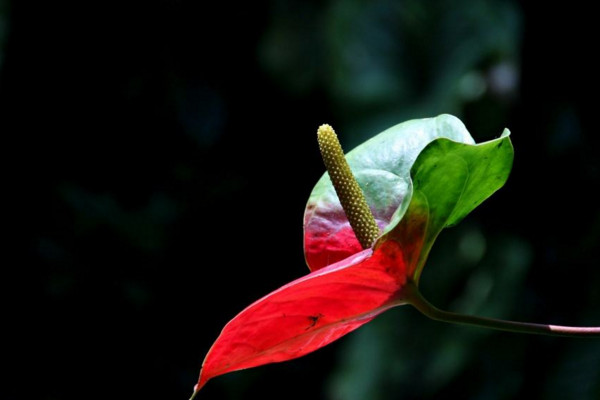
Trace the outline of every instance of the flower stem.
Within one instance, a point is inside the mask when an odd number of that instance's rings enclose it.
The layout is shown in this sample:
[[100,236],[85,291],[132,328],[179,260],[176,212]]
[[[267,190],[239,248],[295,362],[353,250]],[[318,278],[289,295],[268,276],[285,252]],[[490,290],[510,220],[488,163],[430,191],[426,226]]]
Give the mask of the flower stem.
[[554,336],[577,337],[593,337],[600,338],[600,327],[576,327],[519,322],[496,319],[460,314],[441,310],[430,303],[423,297],[414,283],[409,283],[405,288],[405,292],[406,296],[405,301],[412,305],[427,317],[439,321],[447,322],[512,332]]

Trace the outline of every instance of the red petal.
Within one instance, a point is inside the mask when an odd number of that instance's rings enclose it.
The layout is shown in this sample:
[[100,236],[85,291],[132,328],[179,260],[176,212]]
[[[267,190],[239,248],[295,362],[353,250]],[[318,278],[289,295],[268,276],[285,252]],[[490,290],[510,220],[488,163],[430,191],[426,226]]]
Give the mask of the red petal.
[[406,268],[403,255],[397,243],[391,241],[383,243],[375,252],[368,249],[337,263],[321,269],[286,285],[250,305],[227,324],[210,350],[204,362],[199,381],[195,388],[196,392],[211,378],[232,371],[296,358],[318,349],[348,333],[374,318],[378,314],[399,303],[402,288],[406,282]]

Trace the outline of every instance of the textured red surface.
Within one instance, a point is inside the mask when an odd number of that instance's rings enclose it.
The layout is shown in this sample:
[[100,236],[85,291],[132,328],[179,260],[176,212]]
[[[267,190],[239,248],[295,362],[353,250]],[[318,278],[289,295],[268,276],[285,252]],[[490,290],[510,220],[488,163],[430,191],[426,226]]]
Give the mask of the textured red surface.
[[397,243],[390,241],[384,243],[376,250],[367,249],[332,265],[322,268],[284,286],[250,305],[227,324],[207,355],[195,390],[199,390],[209,379],[228,372],[270,363],[288,360],[299,357],[322,347],[366,323],[385,310],[400,303],[402,288],[406,282],[406,271],[405,258]]

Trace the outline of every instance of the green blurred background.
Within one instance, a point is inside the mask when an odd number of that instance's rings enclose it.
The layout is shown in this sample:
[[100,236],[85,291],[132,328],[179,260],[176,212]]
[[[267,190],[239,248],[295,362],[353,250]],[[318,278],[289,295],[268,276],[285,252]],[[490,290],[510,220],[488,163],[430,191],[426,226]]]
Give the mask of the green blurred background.
[[[600,185],[597,110],[599,87],[596,14],[592,5],[473,0],[203,2],[190,0],[162,0],[105,2],[0,0],[0,125],[7,162],[4,181],[6,250],[2,268],[4,374],[0,398],[81,399],[100,398],[185,399],[191,394],[203,357],[225,323],[253,300],[307,272],[302,253],[302,213],[312,186],[323,172],[314,134],[320,123],[334,125],[346,149],[403,120],[451,113],[460,117],[478,142],[497,137],[505,126],[512,130],[517,158],[508,184],[458,226],[441,234],[422,277],[422,292],[440,308],[500,318],[571,325],[600,325],[600,215],[596,193]],[[230,374],[210,381],[199,400],[267,398],[348,400],[425,399],[600,399],[600,342],[499,333],[432,322],[406,306],[395,309],[335,343],[301,359]]]

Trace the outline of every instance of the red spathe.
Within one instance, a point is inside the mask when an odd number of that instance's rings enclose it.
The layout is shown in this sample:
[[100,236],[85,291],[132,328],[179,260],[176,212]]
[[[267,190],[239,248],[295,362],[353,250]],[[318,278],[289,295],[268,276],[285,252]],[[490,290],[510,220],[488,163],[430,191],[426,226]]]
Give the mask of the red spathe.
[[199,390],[209,379],[225,373],[269,363],[289,360],[305,355],[326,345],[366,323],[385,310],[401,303],[403,288],[407,280],[407,268],[402,250],[396,241],[386,241],[375,250],[367,249],[336,263],[320,269],[286,285],[255,302],[240,313],[226,325],[207,355],[195,391]]

